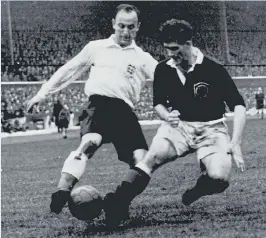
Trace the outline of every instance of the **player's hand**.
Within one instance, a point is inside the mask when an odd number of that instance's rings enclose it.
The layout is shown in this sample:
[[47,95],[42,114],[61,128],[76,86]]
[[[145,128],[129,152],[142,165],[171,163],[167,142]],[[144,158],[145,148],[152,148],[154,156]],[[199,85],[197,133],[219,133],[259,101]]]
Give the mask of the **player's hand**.
[[180,114],[178,110],[174,110],[170,112],[167,118],[167,122],[173,127],[177,127],[179,125],[180,117],[179,119]]
[[34,106],[36,105],[38,106],[43,99],[37,95],[35,96],[31,99],[28,101],[27,106],[27,112],[31,113]]
[[245,168],[245,165],[242,153],[241,148],[239,143],[235,144],[237,143],[231,143],[229,148],[229,152],[232,156],[237,166],[240,170],[242,172],[244,172]]

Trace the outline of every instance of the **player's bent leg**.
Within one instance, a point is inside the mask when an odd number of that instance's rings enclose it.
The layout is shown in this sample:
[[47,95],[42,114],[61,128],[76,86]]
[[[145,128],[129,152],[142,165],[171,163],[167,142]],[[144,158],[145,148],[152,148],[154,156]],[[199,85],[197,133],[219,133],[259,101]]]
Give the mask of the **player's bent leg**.
[[92,156],[98,148],[100,146],[102,139],[101,135],[100,135],[96,133],[89,133],[82,136],[81,141],[79,146],[76,150],[71,152],[67,159],[66,159],[62,169],[62,175],[58,185],[59,190],[71,190],[74,185],[75,184],[73,184],[75,180],[79,180],[85,170],[87,160],[92,157]]
[[58,191],[52,194],[51,202],[50,207],[51,211],[57,214],[59,214],[69,199],[70,193],[75,184],[79,181],[85,170],[87,161],[94,153],[100,145],[102,138],[99,134],[94,133],[85,134],[82,138],[80,145],[76,151],[72,151],[68,157],[65,161],[63,166],[60,179],[58,185]]
[[197,181],[196,185],[191,189],[187,190],[182,197],[182,201],[184,205],[189,205],[197,200],[203,196],[221,193],[227,189],[229,185],[229,180],[232,164],[230,155],[225,153],[221,153],[217,152],[219,153],[214,153],[207,156],[201,160],[206,170],[206,173],[202,174]]
[[70,193],[75,184],[76,184],[84,172],[86,167],[87,157],[84,153],[80,153],[79,151],[72,151],[65,161],[62,170],[60,179],[58,185],[58,191],[52,194],[50,208],[51,211],[57,214],[59,214],[62,210],[65,205],[68,201],[70,197]]
[[164,164],[169,162],[177,158],[177,154],[176,150],[173,145],[168,139],[155,137],[153,140],[149,150],[143,160],[142,160],[135,166],[137,167],[144,171],[144,172],[150,176],[155,170]]
[[152,172],[166,161],[170,157],[172,158],[176,156],[175,150],[171,144],[168,140],[158,138],[153,141],[150,149],[142,160],[134,167],[129,171],[126,177],[113,193],[109,193],[105,196],[104,201],[104,209],[106,217],[106,224],[108,229],[113,229],[117,227],[120,223],[127,215],[128,209],[131,202],[135,197],[143,192],[148,185]]

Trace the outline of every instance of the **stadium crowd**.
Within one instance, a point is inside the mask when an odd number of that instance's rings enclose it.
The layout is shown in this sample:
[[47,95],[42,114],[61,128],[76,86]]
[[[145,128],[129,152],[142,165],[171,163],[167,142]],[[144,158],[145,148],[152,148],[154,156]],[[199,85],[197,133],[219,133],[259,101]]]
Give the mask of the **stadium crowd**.
[[[2,44],[1,51],[2,55],[1,68],[1,75],[2,81],[46,81],[55,72],[58,67],[62,65],[78,53],[85,44],[89,41],[100,37],[100,35],[89,34],[81,31],[75,32],[68,32],[60,31],[56,32],[46,31],[34,33],[30,31],[14,31],[14,65],[11,65],[11,61],[8,42],[2,36]],[[227,66],[230,73],[234,76],[245,76],[250,75],[255,76],[264,75],[266,71],[266,66],[258,66],[261,65],[266,65],[266,59],[261,52],[266,52],[264,41],[266,41],[264,32],[257,32],[255,37],[251,34],[242,33],[242,35],[238,32],[230,32],[229,36],[230,48],[230,61],[234,66]],[[221,40],[219,40],[220,34],[216,32],[202,32],[203,36],[199,37],[195,36],[195,45],[198,46],[207,54],[223,63],[223,57],[221,47]],[[138,37],[138,43],[144,50],[149,52],[159,61],[165,59],[165,53],[163,47],[154,39],[147,37]],[[204,41],[197,41],[197,39],[204,39]]]

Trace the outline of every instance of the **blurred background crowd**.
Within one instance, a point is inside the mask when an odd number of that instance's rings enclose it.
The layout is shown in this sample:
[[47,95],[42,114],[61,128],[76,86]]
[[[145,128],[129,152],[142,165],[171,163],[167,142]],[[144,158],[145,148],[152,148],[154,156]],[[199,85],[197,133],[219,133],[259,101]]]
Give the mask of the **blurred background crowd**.
[[[28,122],[51,114],[55,100],[59,98],[77,118],[86,104],[87,98],[83,92],[84,83],[75,83],[57,94],[48,97],[45,103],[41,106],[39,115],[35,115],[35,119],[25,113],[25,102],[39,91],[41,84],[7,84],[9,82],[40,82],[48,80],[55,71],[79,52],[89,41],[106,37],[112,33],[111,21],[113,9],[119,2],[36,2],[10,2],[12,30],[12,41],[13,57],[11,57],[9,32],[8,27],[7,2],[1,1],[2,10],[1,59],[1,81],[7,83],[2,85],[1,98],[2,131],[10,131],[25,130],[29,127]],[[231,76],[266,76],[266,59],[265,55],[266,49],[266,19],[265,14],[266,4],[262,2],[226,2],[226,13],[228,49],[226,58],[224,54],[225,43],[221,36],[221,11],[219,3],[203,2],[183,2],[171,3],[171,9],[168,2],[148,2],[144,3],[136,2],[135,4],[140,8],[143,19],[137,42],[145,51],[149,52],[159,61],[165,59],[165,52],[162,46],[156,39],[156,32],[161,22],[172,17],[177,17],[190,21],[195,28],[193,43],[206,54],[225,65]],[[140,119],[153,119],[157,118],[152,106],[152,88],[149,83],[142,92],[140,101],[135,110]],[[245,87],[240,89],[248,108],[254,107],[256,88]],[[84,81],[88,78],[88,74],[84,74],[79,80]]]
[[[31,32],[23,32],[17,31],[13,33],[14,47],[14,65],[11,65],[11,60],[9,52],[9,44],[2,39],[2,46],[1,51],[2,55],[1,68],[1,78],[3,82],[14,81],[43,81],[48,80],[58,67],[62,65],[74,56],[89,42],[88,38],[92,40],[94,36],[88,37],[89,34],[84,32],[71,32],[71,35],[67,32],[41,32],[37,33]],[[236,76],[245,76],[249,75],[256,76],[262,76],[266,71],[266,58],[263,52],[266,52],[266,36],[265,32],[260,32],[256,33],[257,38],[249,37],[253,34],[249,32],[238,32],[238,34],[228,34],[231,49],[230,56],[231,65],[226,66],[231,75]],[[221,62],[223,61],[221,46],[218,39],[219,33],[209,32],[207,38],[204,34],[194,38],[194,44],[200,48],[206,54],[216,59]],[[140,47],[149,52],[159,61],[165,59],[165,53],[161,44],[152,38],[146,37],[139,37],[137,41]],[[198,42],[197,39],[208,39],[208,42]],[[86,76],[79,80],[87,80]]]

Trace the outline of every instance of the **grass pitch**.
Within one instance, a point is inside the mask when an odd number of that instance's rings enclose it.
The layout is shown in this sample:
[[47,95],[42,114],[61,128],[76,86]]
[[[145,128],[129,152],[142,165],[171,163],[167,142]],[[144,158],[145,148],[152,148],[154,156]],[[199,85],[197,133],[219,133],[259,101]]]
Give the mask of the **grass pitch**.
[[[103,214],[91,222],[84,222],[72,217],[67,207],[58,215],[54,215],[49,212],[50,194],[55,191],[63,163],[70,151],[75,149],[79,142],[79,132],[70,132],[68,140],[63,140],[60,135],[56,134],[49,135],[2,139],[2,174],[1,215],[2,237],[88,237],[195,237],[266,237],[266,120],[248,120],[246,128],[242,147],[246,165],[246,172],[240,173],[234,165],[229,189],[221,194],[202,198],[188,207],[182,206],[181,197],[183,192],[194,185],[200,173],[199,168],[193,155],[182,158],[159,169],[154,175],[148,187],[143,194],[136,198],[131,205],[130,213],[131,219],[110,234],[104,230]],[[126,174],[128,169],[126,165],[118,160],[113,145],[103,145],[93,158],[88,162],[86,171],[79,185],[88,184],[93,186],[103,193],[113,190]],[[146,138],[150,144],[156,130],[145,130]],[[231,121],[228,127],[232,128]]]

